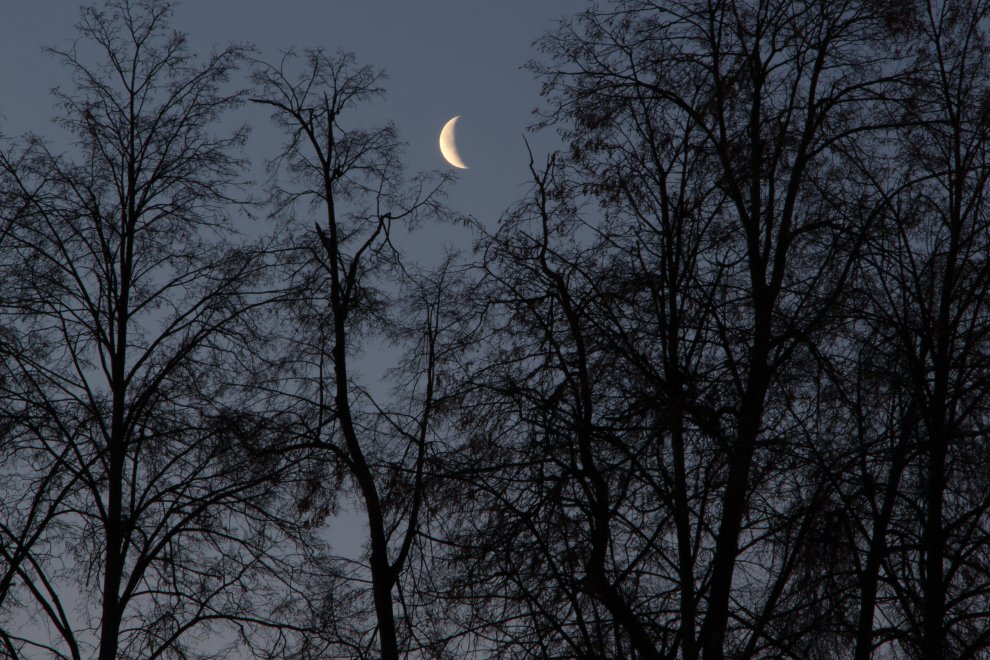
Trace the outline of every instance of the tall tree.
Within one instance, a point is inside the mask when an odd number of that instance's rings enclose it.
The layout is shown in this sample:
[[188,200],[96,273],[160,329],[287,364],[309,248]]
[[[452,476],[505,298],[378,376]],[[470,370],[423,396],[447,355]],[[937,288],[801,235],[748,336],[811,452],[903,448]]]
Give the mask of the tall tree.
[[[985,479],[988,388],[988,310],[990,275],[985,258],[990,242],[987,207],[990,65],[987,49],[989,6],[984,2],[945,1],[922,1],[900,13],[904,41],[910,44],[913,61],[911,85],[890,111],[902,126],[891,141],[890,160],[896,164],[897,178],[874,177],[874,183],[885,195],[884,231],[877,234],[868,254],[867,283],[860,308],[888,357],[887,366],[896,383],[884,392],[888,402],[907,401],[904,412],[888,422],[891,434],[899,439],[890,458],[888,490],[874,536],[875,556],[869,571],[878,592],[864,594],[857,655],[864,659],[877,646],[893,640],[908,653],[924,657],[974,657],[986,651],[990,632],[973,621],[987,607],[987,506]],[[874,637],[873,620],[883,621]]]
[[[444,175],[420,175],[406,181],[402,171],[400,143],[394,126],[367,128],[356,125],[357,108],[381,95],[382,71],[356,64],[353,55],[312,50],[298,57],[290,51],[277,66],[258,64],[254,77],[259,89],[252,101],[273,108],[273,119],[289,137],[284,149],[272,162],[274,200],[291,221],[287,231],[293,236],[284,263],[295,298],[284,308],[294,322],[285,340],[298,376],[286,391],[300,417],[310,421],[302,443],[331,464],[336,464],[354,487],[367,524],[367,563],[360,579],[369,582],[373,616],[370,628],[352,627],[349,641],[327,631],[328,642],[358,653],[393,658],[416,647],[409,610],[396,614],[397,592],[420,532],[426,489],[424,468],[433,455],[436,408],[434,379],[443,314],[442,287],[431,286],[407,263],[392,238],[427,218],[447,215],[441,204]],[[354,374],[354,358],[374,341],[386,341],[398,350],[409,347],[394,398],[363,382]],[[305,204],[319,214],[310,227],[294,218]],[[405,319],[394,316],[404,307]],[[403,306],[402,300],[421,303]]]
[[[543,502],[561,524],[534,530],[538,511],[490,492],[496,504],[539,540],[546,575],[558,576],[561,619],[533,591],[526,597],[546,623],[547,639],[597,641],[601,626],[616,631],[615,647],[581,647],[591,654],[630,648],[643,657],[677,654],[710,658],[749,653],[813,653],[811,619],[828,608],[834,585],[811,569],[813,541],[827,538],[838,508],[829,455],[808,419],[818,416],[816,400],[827,388],[826,355],[841,324],[838,312],[863,244],[878,221],[846,152],[871,149],[880,128],[875,102],[896,90],[900,60],[880,49],[890,32],[885,15],[870,3],[692,2],[657,3],[634,0],[584,12],[541,41],[549,62],[533,66],[546,79],[547,125],[557,126],[570,146],[565,171],[535,176],[538,191],[522,223],[508,224],[489,244],[500,266],[490,277],[501,294],[488,298],[488,311],[501,304],[516,326],[495,325],[508,353],[492,346],[493,363],[479,377],[501,372],[506,382],[493,395],[515,401],[502,419],[535,438],[523,455],[552,461],[566,499],[554,506],[548,483]],[[567,201],[580,192],[601,202],[601,218]],[[502,430],[491,437],[522,452],[522,435]],[[536,506],[535,490],[523,488],[524,502]],[[749,563],[761,567],[759,575],[736,572]],[[546,185],[565,177],[577,184]]]
[[5,288],[3,312],[24,348],[5,364],[4,396],[17,403],[8,429],[13,448],[5,465],[4,501],[22,503],[4,509],[4,537],[3,629],[8,653],[31,655],[40,648],[61,657],[153,657],[190,653],[188,642],[224,621],[263,622],[261,574],[267,552],[280,540],[268,508],[275,505],[268,486],[290,459],[269,451],[276,439],[244,385],[251,380],[260,342],[252,312],[263,299],[267,264],[261,247],[236,242],[228,217],[244,162],[236,155],[247,134],[243,128],[222,136],[213,132],[216,123],[243,100],[240,90],[229,90],[229,77],[245,55],[238,46],[220,50],[199,61],[189,53],[184,35],[169,29],[170,3],[122,0],[81,10],[78,41],[69,49],[51,49],[72,76],[72,89],[56,91],[62,125],[76,142],[64,155],[51,152],[40,138],[27,137],[2,158],[3,186],[18,213],[3,254]]

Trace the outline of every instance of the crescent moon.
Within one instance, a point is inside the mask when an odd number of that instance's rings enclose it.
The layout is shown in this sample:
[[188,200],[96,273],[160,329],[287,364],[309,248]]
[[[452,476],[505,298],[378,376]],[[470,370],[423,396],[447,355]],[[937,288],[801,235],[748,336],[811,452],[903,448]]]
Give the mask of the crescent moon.
[[449,164],[460,169],[468,169],[468,167],[461,158],[457,150],[455,138],[455,125],[461,116],[455,116],[445,123],[440,133],[439,140],[439,147],[442,155]]

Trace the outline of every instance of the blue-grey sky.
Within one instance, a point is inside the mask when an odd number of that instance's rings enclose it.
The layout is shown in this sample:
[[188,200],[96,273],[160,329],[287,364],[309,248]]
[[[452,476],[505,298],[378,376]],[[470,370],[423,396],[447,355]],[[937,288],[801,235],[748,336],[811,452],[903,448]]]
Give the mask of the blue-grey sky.
[[[469,168],[449,191],[450,205],[489,224],[522,193],[527,176],[525,148],[521,136],[533,119],[531,111],[539,102],[539,82],[519,67],[536,54],[531,43],[559,17],[579,11],[586,3],[580,0],[187,0],[177,4],[173,26],[188,33],[193,50],[199,52],[233,41],[255,43],[264,59],[277,60],[279,49],[314,47],[355,52],[359,63],[371,64],[387,70],[387,97],[366,112],[362,119],[394,121],[408,146],[406,161],[409,172],[444,167],[437,145],[438,132],[447,119],[459,114],[458,146]],[[10,137],[26,130],[47,133],[55,130],[47,123],[52,114],[51,87],[65,83],[64,70],[41,50],[43,45],[66,45],[73,37],[80,3],[73,0],[4,0],[0,35],[0,132]],[[251,115],[255,135],[248,155],[258,159],[268,156],[275,136],[262,115]],[[556,144],[550,135],[529,137],[537,152],[544,152]]]
[[[392,120],[408,145],[405,161],[408,172],[447,168],[438,149],[439,130],[450,117],[460,115],[457,144],[469,167],[448,190],[448,203],[454,210],[473,216],[492,229],[503,211],[523,194],[528,179],[527,158],[522,135],[534,119],[531,110],[539,104],[539,82],[520,66],[537,54],[531,44],[560,17],[581,10],[585,0],[191,0],[178,3],[172,25],[188,34],[193,52],[202,53],[231,42],[252,42],[263,59],[277,61],[281,49],[315,47],[354,52],[359,63],[385,68],[387,96],[354,119],[365,126]],[[59,129],[50,123],[54,112],[51,88],[70,84],[64,68],[42,50],[43,45],[66,46],[74,37],[80,3],[74,0],[3,0],[0,18],[0,134],[10,137],[29,131],[52,136],[59,145]],[[269,123],[267,110],[245,108],[231,122],[249,121],[254,128],[247,155],[259,165],[281,142],[281,134]],[[362,516],[347,509],[327,526],[327,534],[338,552],[355,557],[364,541]],[[436,255],[439,244],[465,245],[465,232],[443,226],[425,227],[407,238],[406,251],[419,258]],[[374,357],[365,354],[358,367],[373,381],[389,364],[383,353],[373,351]],[[558,144],[552,135],[529,135],[534,150],[541,155]]]

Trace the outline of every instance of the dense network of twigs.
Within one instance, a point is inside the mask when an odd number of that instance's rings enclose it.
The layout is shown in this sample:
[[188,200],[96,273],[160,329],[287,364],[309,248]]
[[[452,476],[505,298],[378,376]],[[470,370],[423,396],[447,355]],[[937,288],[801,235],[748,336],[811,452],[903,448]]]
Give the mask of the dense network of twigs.
[[[362,107],[382,95],[383,74],[342,53],[308,49],[266,62],[242,45],[195,55],[171,24],[166,0],[113,0],[83,9],[74,46],[50,50],[72,77],[56,94],[57,120],[72,142],[63,152],[35,134],[3,140],[0,153],[0,656],[14,658],[372,657],[793,658],[981,658],[990,655],[990,6],[988,0],[614,0],[548,28],[531,69],[544,83],[538,127],[560,133],[565,149],[528,163],[529,192],[496,223],[465,220],[444,202],[447,174],[406,175],[396,129],[362,124]],[[286,139],[278,153],[263,154],[268,185],[247,184],[246,127],[229,129],[235,113],[252,108],[267,112]],[[460,221],[474,233],[474,249],[423,265],[406,256],[417,224]],[[334,551],[345,516],[361,517],[362,553]],[[268,230],[244,229],[247,214],[266,217]]]

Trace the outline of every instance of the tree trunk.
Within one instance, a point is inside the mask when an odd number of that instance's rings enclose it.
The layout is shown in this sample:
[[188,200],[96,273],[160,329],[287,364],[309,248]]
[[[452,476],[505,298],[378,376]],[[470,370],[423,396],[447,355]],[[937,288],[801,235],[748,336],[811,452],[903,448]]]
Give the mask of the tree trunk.
[[932,435],[928,464],[928,478],[926,490],[927,509],[923,537],[923,546],[925,554],[923,585],[923,656],[929,658],[941,658],[944,654],[945,585],[944,572],[944,545],[943,512],[947,443],[944,431],[944,424],[939,424]]
[[886,537],[904,466],[907,438],[910,431],[908,418],[906,419],[902,436],[893,456],[879,516],[874,522],[864,573],[860,582],[860,607],[856,632],[855,660],[869,660],[873,650],[873,623],[875,611],[880,569],[887,549]]
[[[732,448],[729,457],[729,474],[722,500],[722,513],[712,563],[712,575],[707,614],[702,630],[703,658],[719,660],[725,657],[725,639],[727,630],[733,573],[738,552],[738,540],[746,510],[750,471],[761,426],[765,395],[768,381],[767,374],[768,369],[765,357],[752,365],[746,395],[741,405],[736,446]],[[753,351],[758,355],[765,355],[764,351]]]

